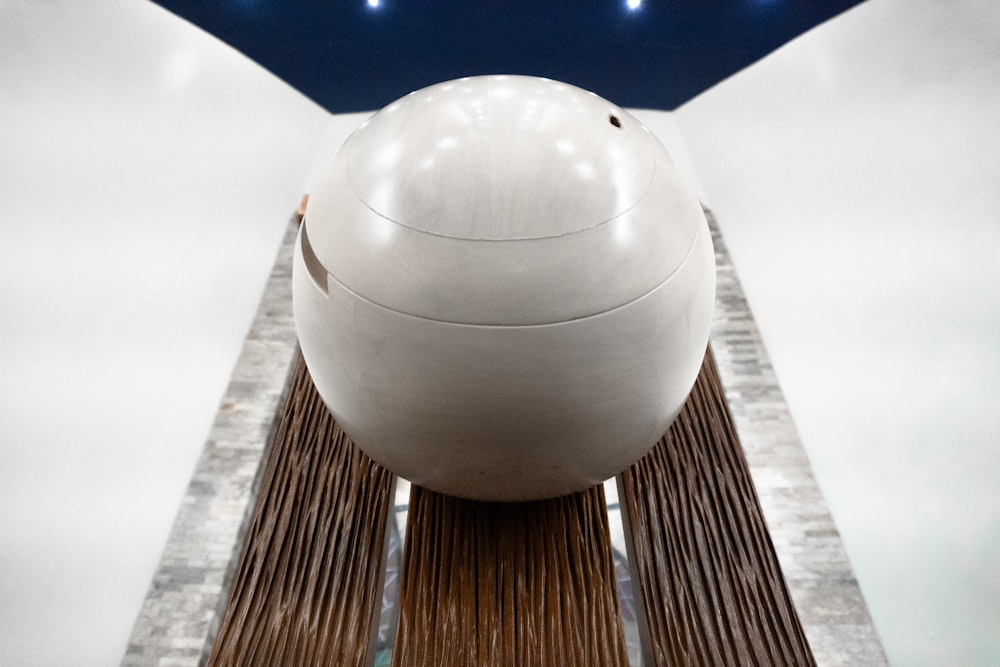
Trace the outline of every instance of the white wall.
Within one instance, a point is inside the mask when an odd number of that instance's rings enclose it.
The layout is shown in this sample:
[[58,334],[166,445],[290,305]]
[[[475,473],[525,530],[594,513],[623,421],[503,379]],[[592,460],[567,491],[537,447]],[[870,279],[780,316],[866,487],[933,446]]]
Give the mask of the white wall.
[[804,36],[683,106],[675,115],[710,205],[714,208],[822,488],[830,504],[892,663],[900,665],[1000,665],[1000,455],[1000,93],[1000,3],[983,0],[872,0]]
[[326,130],[330,115],[240,55],[152,3],[131,1],[0,0],[0,623],[0,665],[117,665],[264,285],[287,219],[298,203],[313,157],[315,142]]

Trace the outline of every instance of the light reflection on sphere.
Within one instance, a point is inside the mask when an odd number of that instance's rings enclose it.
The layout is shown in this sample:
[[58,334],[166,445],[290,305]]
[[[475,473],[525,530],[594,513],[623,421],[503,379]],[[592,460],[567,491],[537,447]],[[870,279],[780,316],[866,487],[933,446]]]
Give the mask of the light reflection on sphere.
[[314,188],[299,237],[293,271],[294,311],[302,351],[318,391],[343,428],[371,458],[414,483],[452,495],[485,500],[525,500],[562,495],[597,484],[633,463],[652,447],[677,414],[697,375],[707,344],[715,284],[712,244],[704,215],[659,141],[628,113],[593,94],[565,84],[531,77],[489,76],[446,82],[412,93],[375,114],[348,139]]

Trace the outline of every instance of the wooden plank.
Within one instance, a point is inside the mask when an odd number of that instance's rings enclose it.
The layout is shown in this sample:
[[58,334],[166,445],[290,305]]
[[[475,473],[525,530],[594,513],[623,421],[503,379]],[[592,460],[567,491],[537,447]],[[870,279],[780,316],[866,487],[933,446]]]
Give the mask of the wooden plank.
[[371,660],[371,639],[382,600],[383,552],[393,484],[392,476],[361,453],[335,423],[314,388],[305,365],[300,359],[278,431],[273,443],[229,599],[208,665],[363,665]]
[[653,665],[811,665],[815,664],[782,574],[732,421],[710,350],[697,382],[681,414],[652,452],[621,476],[622,500],[634,546],[632,569],[641,588]]
[[[626,665],[627,660],[603,488],[536,503],[484,503],[452,498],[416,487],[412,488],[402,569],[393,665]],[[710,353],[690,398],[675,424],[650,454],[622,475],[622,504],[634,543],[633,566],[645,613],[648,651],[654,665],[810,665],[814,662],[786,588],[732,424]],[[391,476],[360,453],[330,417],[300,362],[268,461],[254,515],[209,665],[370,664],[380,602],[384,545],[392,488]]]
[[488,503],[457,499],[416,487],[412,488],[401,577],[399,620],[392,665],[398,666],[555,666],[628,665],[628,661],[618,602],[605,499],[601,487],[565,497],[531,503]]

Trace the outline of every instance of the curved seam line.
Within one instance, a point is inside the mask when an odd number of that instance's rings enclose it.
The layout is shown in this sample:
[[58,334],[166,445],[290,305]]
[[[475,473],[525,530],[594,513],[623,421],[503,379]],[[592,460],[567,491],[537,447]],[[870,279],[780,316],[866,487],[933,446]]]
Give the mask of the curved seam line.
[[511,324],[489,323],[474,323],[432,318],[403,311],[381,304],[362,295],[353,290],[327,271],[328,280],[333,281],[345,291],[357,298],[381,309],[400,315],[430,322],[460,326],[503,329],[510,328],[530,328],[565,324],[602,316],[624,308],[641,300],[664,286],[676,277],[681,270],[686,266],[700,238],[705,232],[706,226],[700,224],[698,233],[683,259],[674,271],[658,284],[640,295],[620,305],[598,312],[562,320],[537,323],[519,323]]
[[542,236],[530,236],[511,238],[470,238],[426,230],[411,226],[396,220],[374,209],[362,196],[355,185],[350,170],[350,159],[354,149],[354,139],[352,135],[345,167],[346,176],[352,191],[359,202],[366,208],[379,217],[397,226],[417,233],[444,238],[476,242],[490,241],[495,242],[511,242],[559,238],[589,231],[609,223],[625,215],[639,204],[649,190],[659,168],[655,155],[655,151],[650,151],[653,156],[653,168],[649,179],[642,191],[628,208],[613,216],[588,227],[574,231]]

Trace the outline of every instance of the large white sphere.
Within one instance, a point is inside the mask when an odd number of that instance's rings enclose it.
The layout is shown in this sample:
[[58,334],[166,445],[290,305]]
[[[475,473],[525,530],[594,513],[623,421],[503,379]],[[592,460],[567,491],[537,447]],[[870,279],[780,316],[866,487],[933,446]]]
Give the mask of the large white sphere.
[[347,141],[315,187],[300,232],[293,273],[295,319],[303,353],[319,393],[343,428],[372,459],[415,483],[447,494],[486,500],[524,500],[561,495],[597,484],[633,463],[654,445],[678,412],[695,380],[706,348],[715,286],[714,261],[709,231],[698,201],[684,186],[666,150],[645,127],[621,109],[591,93],[550,80],[508,75],[461,79],[420,90],[388,106],[363,124]]

